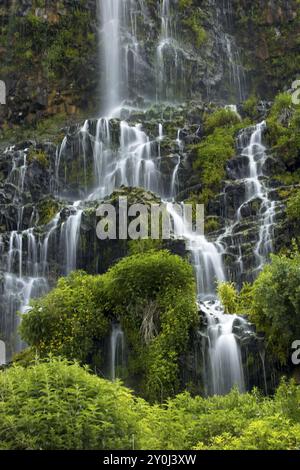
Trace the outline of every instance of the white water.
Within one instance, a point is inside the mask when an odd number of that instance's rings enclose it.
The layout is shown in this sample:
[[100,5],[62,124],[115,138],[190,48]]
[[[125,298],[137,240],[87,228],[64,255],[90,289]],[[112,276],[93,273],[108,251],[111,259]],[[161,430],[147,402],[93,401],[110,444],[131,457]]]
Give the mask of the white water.
[[[237,210],[235,219],[227,226],[225,234],[219,238],[221,242],[229,235],[232,235],[234,231],[243,220],[247,207],[253,203],[259,202],[259,208],[256,219],[259,229],[257,241],[253,249],[255,257],[255,263],[254,270],[259,271],[268,260],[268,256],[273,250],[273,244],[276,209],[276,203],[269,198],[268,189],[264,180],[263,167],[267,157],[266,148],[263,144],[263,134],[266,128],[266,123],[263,121],[250,129],[251,134],[249,139],[249,128],[241,132],[238,139],[238,146],[241,150],[241,157],[246,157],[247,161],[247,175],[239,181],[245,187],[245,197],[241,204]],[[240,276],[243,270],[242,258],[242,254],[240,254]]]
[[240,56],[239,51],[232,37],[227,34],[225,36],[226,49],[228,61],[229,73],[229,79],[232,86],[236,91],[237,99],[241,102],[246,99],[245,86],[245,73],[244,69],[241,64],[241,60]]
[[110,377],[113,382],[117,378],[122,378],[122,371],[125,366],[125,339],[123,330],[119,324],[113,324],[112,329],[110,341]]
[[101,14],[102,34],[101,39],[103,43],[104,61],[104,91],[103,95],[106,102],[106,109],[110,112],[119,105],[121,97],[121,93],[120,89],[121,81],[120,75],[121,71],[121,58],[120,35],[120,25],[122,17],[122,4],[121,0],[99,0],[100,6],[99,10]]
[[185,95],[186,90],[185,75],[185,59],[186,53],[177,40],[176,27],[174,17],[173,6],[170,0],[160,0],[160,8],[161,28],[159,41],[156,52],[157,58],[156,87],[157,101],[173,101]]
[[209,378],[208,383],[208,392],[215,394],[224,394],[229,392],[236,385],[241,392],[245,391],[245,384],[242,360],[240,348],[234,333],[234,325],[237,320],[240,322],[244,320],[236,315],[226,315],[218,302],[214,301],[206,301],[201,304],[201,309],[205,315],[207,323],[206,334],[208,345],[208,355],[205,357],[207,370],[206,375]]
[[207,240],[205,236],[195,235],[191,230],[187,230],[184,220],[175,212],[171,203],[166,206],[174,221],[175,226],[180,227],[186,242],[186,248],[190,251],[196,275],[198,296],[202,313],[203,313],[207,323],[206,331],[203,335],[206,342],[203,348],[203,353],[206,383],[208,393],[213,394],[224,394],[229,392],[233,386],[237,386],[242,392],[245,388],[243,369],[240,348],[236,337],[233,331],[234,322],[237,316],[231,315],[225,315],[216,296],[216,289],[217,283],[226,280],[222,257],[224,253],[224,249],[221,243],[213,243]]
[[83,211],[77,208],[79,207],[81,200],[74,203],[70,211],[74,211],[61,226],[61,242],[62,246],[65,256],[64,264],[65,268],[65,274],[67,275],[76,269],[77,265],[77,256],[78,244],[80,232],[81,222]]
[[[131,126],[125,121],[120,122],[120,144],[118,149],[112,142],[109,119],[102,118],[97,121],[96,133],[93,137],[87,120],[81,130],[85,186],[90,200],[100,198],[109,194],[122,185],[131,186],[140,186],[164,196],[153,143],[139,125]],[[208,365],[212,378],[212,393],[226,393],[234,385],[244,390],[244,381],[239,344],[234,333],[234,322],[238,317],[224,315],[216,300],[216,282],[227,279],[222,260],[224,246],[221,241],[212,243],[203,236],[196,236],[183,226],[184,236],[187,242],[187,247],[191,254],[197,277],[198,292],[204,314],[207,320],[208,356]],[[130,76],[135,75],[137,60],[133,61],[133,71],[129,66],[129,57],[136,59],[138,52],[137,32],[132,6],[135,0],[98,0],[102,17],[101,41],[103,48],[105,82],[103,92],[105,100],[105,114],[111,116],[128,94]],[[176,84],[183,75],[183,65],[178,45],[176,41],[171,9],[170,0],[161,0],[161,31],[160,40],[157,50],[157,86],[159,99],[174,99],[173,91],[168,91],[170,83]],[[23,234],[13,233],[9,253],[9,267],[7,277],[7,293],[16,292],[21,299],[21,310],[27,308],[28,302],[35,290],[35,283],[38,277],[25,277],[23,271]],[[259,260],[265,251],[270,249],[272,213],[259,181],[259,166],[255,160],[261,148],[261,136],[258,132],[253,138],[253,145],[249,147],[250,170],[248,198],[259,193],[267,210],[262,212],[264,220],[256,250]],[[82,212],[76,203],[72,209],[74,211],[61,228],[61,242],[65,249],[65,268],[66,274],[77,268],[77,252]],[[42,250],[33,233],[28,233],[31,246],[28,261],[31,266],[30,271],[38,275],[37,267],[42,258],[43,273],[47,265],[49,240],[55,233],[60,219],[56,216],[49,228]],[[123,365],[124,355],[124,335],[119,326],[113,328],[111,339],[111,379],[115,379],[118,368]],[[240,72],[232,45],[229,40],[227,49],[233,84],[237,86],[240,99],[242,94],[242,82],[240,78]],[[87,147],[89,138],[93,142],[94,188],[87,188]],[[180,159],[179,156],[171,178],[169,197],[175,197],[177,190]],[[61,162],[67,150],[67,138],[65,138],[57,155],[56,168],[57,182]],[[18,265],[17,274],[13,274],[13,259],[16,255]],[[158,141],[163,139],[163,127],[159,124]],[[176,141],[180,150],[182,144],[179,132]],[[124,41],[122,30],[124,34],[131,37]],[[122,76],[125,61],[126,75]],[[166,65],[171,57],[170,65]]]

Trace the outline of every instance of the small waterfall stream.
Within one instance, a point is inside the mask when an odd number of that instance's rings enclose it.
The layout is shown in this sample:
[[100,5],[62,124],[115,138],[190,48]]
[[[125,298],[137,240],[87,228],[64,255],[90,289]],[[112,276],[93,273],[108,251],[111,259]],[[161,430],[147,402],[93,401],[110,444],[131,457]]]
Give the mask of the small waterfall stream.
[[126,365],[125,336],[120,324],[113,324],[112,329],[110,341],[110,377],[113,381],[119,378],[123,378],[123,375]]

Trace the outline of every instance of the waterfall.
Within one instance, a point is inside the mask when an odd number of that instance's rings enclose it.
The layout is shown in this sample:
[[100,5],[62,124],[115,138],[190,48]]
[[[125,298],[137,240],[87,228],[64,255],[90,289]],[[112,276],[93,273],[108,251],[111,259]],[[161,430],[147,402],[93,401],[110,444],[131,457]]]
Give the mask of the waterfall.
[[167,208],[174,222],[174,226],[183,227],[183,235],[186,241],[187,250],[191,252],[192,262],[196,274],[198,295],[201,311],[203,314],[207,325],[203,337],[204,374],[207,381],[207,389],[210,394],[226,394],[236,385],[242,392],[245,388],[244,375],[240,348],[237,338],[234,332],[235,321],[243,322],[242,318],[232,315],[226,315],[220,306],[216,294],[216,285],[218,281],[223,281],[226,279],[222,257],[224,253],[224,248],[220,242],[211,242],[207,240],[205,236],[196,235],[186,228],[184,219],[181,218],[173,208],[172,204],[168,203]]
[[110,112],[118,106],[120,102],[121,96],[120,88],[121,80],[120,74],[121,70],[120,58],[121,54],[120,47],[120,28],[122,9],[122,4],[121,0],[99,0],[100,4],[100,11],[102,16],[101,20],[102,24],[102,35],[101,39],[103,44],[104,62],[104,89],[103,93],[105,101],[105,107]]
[[139,86],[137,78],[138,74],[145,72],[139,70],[140,67],[145,68],[145,66],[140,41],[138,37],[138,21],[141,17],[145,26],[146,22],[146,8],[143,0],[98,0],[99,19],[101,26],[99,37],[100,50],[102,51],[103,77],[103,87],[102,92],[105,114],[111,116],[118,113],[119,107],[124,100],[131,97],[137,93]]
[[206,335],[208,346],[208,354],[205,358],[205,364],[208,369],[206,373],[208,384],[207,383],[208,392],[212,394],[225,394],[231,391],[233,386],[237,386],[241,392],[245,391],[245,385],[242,360],[240,348],[234,333],[234,328],[235,322],[243,322],[245,321],[236,315],[225,315],[218,302],[206,301],[201,304],[201,309],[204,313],[207,322]]
[[117,378],[122,378],[122,374],[124,370],[126,364],[125,351],[125,339],[123,330],[119,324],[113,324],[112,329],[110,341],[110,377],[113,382]]
[[67,275],[76,269],[77,265],[77,254],[80,231],[81,222],[83,211],[77,208],[82,201],[78,201],[70,208],[73,212],[61,226],[61,243],[63,251],[65,255],[65,274]]
[[[240,279],[243,277],[243,255],[238,237],[240,226],[248,220],[251,225],[254,239],[252,242],[254,258],[253,263],[253,272],[259,272],[268,259],[269,254],[273,251],[273,245],[274,231],[277,203],[269,198],[269,191],[265,181],[263,172],[264,164],[267,158],[266,149],[262,142],[263,138],[263,134],[266,128],[266,123],[263,121],[255,126],[242,130],[238,137],[238,147],[240,154],[237,158],[237,161],[246,161],[236,173],[234,176],[236,184],[240,185],[243,189],[244,196],[237,208],[235,216],[227,225],[225,232],[218,240],[227,246],[227,250],[232,246],[237,246],[239,250],[239,256],[237,261],[238,269],[236,277]],[[255,219],[251,216],[253,204],[259,204]],[[226,196],[227,188],[225,188],[225,206],[226,204]]]
[[157,48],[157,57],[156,88],[157,100],[173,101],[177,99],[185,96],[186,89],[185,76],[185,61],[186,53],[179,43],[176,38],[175,21],[170,0],[161,0],[160,7],[161,29],[159,42]]
[[246,99],[246,94],[245,90],[246,86],[245,72],[243,67],[241,64],[241,60],[239,50],[233,38],[229,35],[225,33],[226,52],[228,60],[229,74],[229,80],[231,85],[236,91],[237,99],[241,102]]
[[33,229],[29,229],[22,232],[18,232],[14,231],[10,233],[8,252],[6,256],[2,255],[2,261],[6,266],[4,277],[3,293],[1,297],[3,314],[1,330],[5,334],[10,333],[8,353],[10,359],[12,350],[15,352],[19,351],[24,347],[16,332],[20,319],[16,314],[17,310],[22,314],[27,312],[29,307],[29,303],[32,298],[38,297],[46,293],[48,289],[48,283],[41,269],[43,265],[40,255],[42,251],[42,245],[40,241],[34,233]]
[[224,56],[224,67],[225,71],[228,75],[228,85],[230,86],[230,90],[228,90],[229,97],[235,99],[240,102],[245,100],[247,95],[246,84],[246,72],[241,59],[240,50],[236,42],[234,35],[234,24],[233,20],[234,8],[232,4],[232,0],[212,0],[216,21],[220,26],[220,56]]

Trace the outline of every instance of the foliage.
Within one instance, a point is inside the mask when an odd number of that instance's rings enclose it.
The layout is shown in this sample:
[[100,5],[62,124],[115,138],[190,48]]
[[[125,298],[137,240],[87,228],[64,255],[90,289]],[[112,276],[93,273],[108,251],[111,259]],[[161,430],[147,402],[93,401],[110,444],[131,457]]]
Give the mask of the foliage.
[[23,319],[20,330],[23,337],[27,343],[34,347],[43,355],[51,352],[57,355],[61,355],[87,363],[98,364],[98,341],[108,332],[109,324],[104,312],[103,292],[104,288],[103,280],[98,276],[89,276],[80,271],[72,273],[69,277],[60,279],[56,288],[44,297],[33,302],[31,311]]
[[214,113],[206,115],[204,121],[204,129],[207,134],[211,134],[215,129],[220,127],[222,128],[226,127],[230,127],[240,122],[240,118],[233,110],[227,109],[222,108],[215,111]]
[[243,103],[243,111],[246,115],[248,117],[253,121],[257,120],[258,118],[258,99],[256,96],[252,95]]
[[202,185],[201,193],[193,198],[195,202],[207,205],[209,201],[215,197],[221,189],[221,185],[226,176],[226,162],[234,156],[235,152],[235,138],[239,130],[251,124],[249,120],[242,121],[237,114],[229,109],[218,109],[214,112],[205,116],[204,123],[204,128],[205,138],[198,144],[193,146],[194,160],[193,167],[195,171],[199,173]]
[[300,107],[293,105],[291,95],[287,93],[280,93],[276,97],[267,120],[269,143],[272,147],[273,152],[282,160],[290,171],[297,169],[300,165]]
[[[132,361],[128,368],[132,369],[130,375],[137,373],[144,375],[142,390],[145,396],[152,400],[159,399],[172,395],[179,389],[178,376],[178,366],[179,354],[184,351],[188,341],[190,329],[194,326],[197,320],[195,289],[195,283],[192,269],[188,262],[166,251],[154,251],[129,257],[122,260],[108,272],[107,294],[110,301],[110,307],[123,326],[132,351]],[[158,333],[146,348],[141,338],[141,328],[144,318],[154,301],[159,312],[155,326]]]
[[[30,312],[24,316],[21,328],[21,334],[26,342],[37,349],[43,355],[50,352],[99,367],[101,347],[101,340],[107,335],[111,318],[122,323],[131,352],[128,365],[131,378],[138,375],[144,379],[141,390],[149,399],[160,399],[174,394],[178,389],[179,355],[185,350],[190,331],[197,321],[195,283],[192,269],[188,262],[166,251],[147,251],[123,259],[102,276],[90,276],[82,272],[75,272],[68,277],[59,280],[57,288],[41,299],[34,301]],[[147,322],[153,322],[150,335]]]
[[197,157],[194,163],[194,169],[200,170],[202,179],[205,185],[213,191],[220,189],[220,184],[225,175],[225,165],[226,161],[234,156],[234,139],[226,130],[218,128],[210,135],[204,139],[204,141],[197,146],[196,151]]
[[239,293],[234,283],[230,282],[220,282],[217,289],[218,295],[226,313],[231,314],[238,314],[249,315],[251,307],[253,298],[253,289],[252,285],[248,283],[244,283],[242,288]]
[[299,252],[296,251],[289,255],[273,255],[271,264],[266,265],[253,285],[251,312],[251,319],[256,325],[258,330],[265,333],[266,337],[267,346],[275,358],[284,364],[288,361],[291,351],[291,346],[294,340],[300,337],[300,256]]
[[235,283],[229,282],[219,282],[217,292],[222,304],[224,308],[225,313],[230,314],[238,313],[238,293],[234,284]]
[[300,216],[300,191],[297,191],[291,195],[288,199],[287,204],[287,215],[289,220],[299,222]]
[[37,208],[37,209],[39,216],[38,224],[41,225],[45,225],[49,223],[54,217],[58,212],[60,208],[60,205],[58,201],[53,198],[44,198],[38,203]]
[[137,414],[134,409],[135,403],[130,391],[121,386],[118,382],[111,383],[90,374],[87,369],[82,368],[77,364],[69,364],[66,360],[50,359],[49,361],[38,363],[26,368],[16,365],[0,373],[0,449],[7,450],[13,449],[18,450],[89,449],[130,449],[132,445],[132,440],[137,428]]
[[117,382],[112,383],[89,373],[88,369],[62,359],[51,357],[43,361],[36,361],[27,369],[17,364],[0,372],[0,450],[62,450],[66,449],[101,450],[129,450],[133,448],[146,450],[239,449],[264,450],[299,449],[300,443],[300,389],[292,382],[282,382],[273,398],[261,396],[255,389],[250,393],[241,394],[235,389],[225,396],[216,396],[205,398],[199,396],[193,397],[187,392],[170,399],[161,405],[151,405],[140,398],[135,399],[130,391]]
[[140,253],[144,253],[153,250],[160,250],[162,247],[162,241],[160,240],[154,240],[149,238],[149,239],[130,240],[128,243],[129,249],[129,253],[130,255],[134,255]]

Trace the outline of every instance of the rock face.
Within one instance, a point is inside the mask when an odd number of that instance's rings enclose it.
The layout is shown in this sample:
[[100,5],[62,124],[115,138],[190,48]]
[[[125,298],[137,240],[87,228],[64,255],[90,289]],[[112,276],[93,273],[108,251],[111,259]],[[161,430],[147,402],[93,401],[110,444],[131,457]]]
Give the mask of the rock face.
[[[265,98],[272,97],[279,89],[288,89],[298,76],[297,63],[299,59],[299,50],[296,39],[299,35],[300,27],[299,5],[293,0],[260,0],[256,1],[246,0],[234,0],[232,4],[235,18],[235,34],[244,52],[247,66],[250,87],[255,93]],[[249,41],[251,36],[251,48]]]

